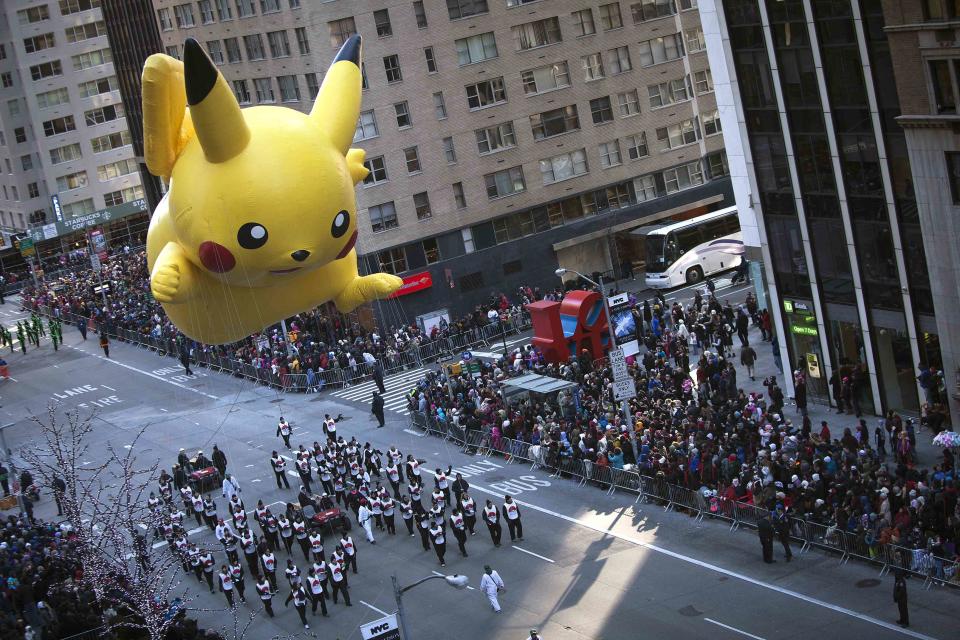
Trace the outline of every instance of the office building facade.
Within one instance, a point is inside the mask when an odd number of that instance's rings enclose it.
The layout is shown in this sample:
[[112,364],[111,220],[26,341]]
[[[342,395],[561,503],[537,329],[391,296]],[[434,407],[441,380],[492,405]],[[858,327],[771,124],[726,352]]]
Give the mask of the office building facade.
[[722,65],[727,94],[724,127],[738,131],[741,142],[731,160],[735,191],[742,210],[756,212],[753,236],[765,259],[765,271],[784,370],[805,369],[809,393],[816,401],[834,400],[833,388],[846,379],[852,384],[852,399],[866,415],[891,410],[918,412],[924,395],[917,382],[918,366],[944,366],[916,194],[900,112],[883,12],[879,2],[855,0],[700,0],[700,8],[714,66]]
[[0,218],[4,226],[19,230],[68,220],[144,198],[141,184],[99,0],[9,0],[3,3],[0,19],[0,151],[2,156]]
[[444,308],[454,315],[466,311],[471,300],[524,284],[554,286],[557,264],[587,272],[620,271],[625,263],[642,260],[642,242],[628,232],[659,216],[688,214],[732,205],[721,128],[695,0],[584,3],[572,0],[427,0],[396,3],[368,0],[320,2],[289,0],[203,0],[196,2],[153,0],[166,53],[179,57],[187,36],[201,41],[243,105],[277,104],[307,111],[337,47],[353,32],[364,36],[364,96],[354,145],[366,150],[371,175],[358,187],[361,269],[384,270],[429,283],[424,288],[396,300],[382,319],[391,324]]

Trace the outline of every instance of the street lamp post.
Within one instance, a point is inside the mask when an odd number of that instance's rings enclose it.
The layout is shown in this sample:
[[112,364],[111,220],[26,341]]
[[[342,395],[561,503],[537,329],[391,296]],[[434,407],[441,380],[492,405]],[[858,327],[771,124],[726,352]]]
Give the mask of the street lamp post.
[[413,640],[407,629],[404,610],[402,600],[402,594],[419,585],[432,579],[443,579],[450,586],[459,590],[463,590],[468,586],[469,578],[466,576],[454,574],[455,575],[434,575],[428,576],[404,587],[400,587],[396,575],[392,575],[392,582],[397,608],[397,614],[403,640]]
[[[10,471],[10,475],[13,482],[18,482],[16,468],[6,442],[5,435],[5,430],[10,427],[14,426],[15,423],[8,423],[0,426],[0,447],[2,447],[3,454],[6,459]],[[25,487],[21,487],[20,491],[16,493],[18,504],[21,514],[25,513],[25,506],[22,493]]]
[[[594,281],[583,274],[574,270],[560,267],[554,271],[559,278],[568,273],[572,273],[599,288],[603,302],[608,324],[608,330],[611,349],[616,349],[617,345],[614,325],[609,305],[609,301],[603,283],[602,275],[598,276],[599,283]],[[621,409],[625,423],[629,430],[631,441],[635,446],[634,437],[634,430],[631,425],[629,402],[624,399],[621,404]]]

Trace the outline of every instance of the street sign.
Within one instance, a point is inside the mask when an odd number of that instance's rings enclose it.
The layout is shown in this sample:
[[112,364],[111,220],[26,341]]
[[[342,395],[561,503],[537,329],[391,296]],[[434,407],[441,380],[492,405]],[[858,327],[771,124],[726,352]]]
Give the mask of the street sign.
[[397,616],[393,614],[372,622],[364,624],[360,626],[361,636],[363,640],[400,640],[400,633]]
[[613,385],[614,399],[617,401],[625,400],[636,397],[636,390],[634,380],[628,377],[620,380],[614,380]]
[[97,253],[91,253],[90,258],[91,264],[94,271],[100,271],[102,266],[100,258]]
[[629,300],[629,293],[621,293],[616,295],[608,297],[608,303],[611,308],[612,309],[620,305],[627,304]]
[[464,362],[471,360],[473,356],[471,352],[470,351],[466,351],[462,353],[461,358]]
[[614,379],[616,381],[630,377],[628,375],[624,352],[622,348],[618,348],[610,350],[609,357]]
[[473,378],[479,378],[481,375],[481,367],[480,362],[472,361],[467,364],[467,369]]
[[36,250],[34,246],[34,242],[32,238],[24,237],[19,240],[19,251],[23,257],[30,257],[36,255]]

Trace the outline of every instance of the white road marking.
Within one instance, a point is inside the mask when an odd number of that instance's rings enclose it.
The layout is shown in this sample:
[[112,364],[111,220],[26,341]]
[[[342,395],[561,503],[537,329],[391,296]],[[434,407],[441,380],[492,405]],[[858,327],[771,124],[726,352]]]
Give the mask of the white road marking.
[[142,523],[138,523],[138,525],[142,530],[146,531],[148,528],[146,524]]
[[384,616],[390,615],[386,612],[362,600],[359,600],[359,603],[364,605],[378,613]]
[[132,449],[132,445],[124,445],[124,448],[127,449]]
[[[531,509],[592,530],[602,534],[614,537],[663,555],[766,589],[878,626],[894,632],[922,640],[937,640],[932,637],[870,616],[802,593],[751,577],[747,575],[652,544],[635,537],[607,530],[589,522],[559,513],[527,502],[514,499],[517,503]],[[504,493],[485,488],[476,484],[471,484],[472,490],[503,498]]]
[[759,636],[749,633],[728,625],[719,622],[708,618],[704,618],[704,621],[721,627],[750,638],[757,640],[766,640]]
[[293,462],[293,459],[285,455],[281,454],[279,454],[281,458],[282,458],[287,461]]
[[[101,360],[141,374],[152,378],[161,382],[169,384],[190,392],[215,400],[219,400],[219,397],[204,392],[180,383],[162,377],[121,362],[98,355],[92,354],[95,357]],[[68,345],[72,348],[85,353],[88,353],[82,349]]]
[[254,464],[249,464],[245,465],[245,468],[251,468],[255,466]]
[[187,532],[187,535],[193,535],[200,532],[205,530],[207,528],[205,527],[197,527]]
[[262,481],[261,479],[253,479],[249,482],[254,483],[258,483]]
[[105,385],[100,385],[104,388],[108,389],[112,391],[116,391],[117,390],[109,386]]
[[164,412],[168,412],[168,410],[163,408],[160,408],[160,411]]
[[[432,571],[433,574],[439,576],[445,577],[448,574],[444,574],[440,572],[434,571]],[[467,585],[466,589],[471,590],[475,590],[475,588],[471,586]]]
[[410,434],[417,437],[425,437],[426,433],[419,433],[410,429],[404,429],[403,431],[406,433]]
[[551,563],[555,563],[555,561],[551,559],[522,548],[514,545],[512,548],[519,551],[523,552]]

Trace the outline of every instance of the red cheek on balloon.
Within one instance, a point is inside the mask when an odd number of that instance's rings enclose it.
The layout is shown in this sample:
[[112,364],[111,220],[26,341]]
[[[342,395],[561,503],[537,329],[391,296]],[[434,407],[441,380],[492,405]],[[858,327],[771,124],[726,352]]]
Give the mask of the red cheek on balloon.
[[233,269],[236,264],[236,260],[230,251],[225,247],[214,242],[208,241],[204,241],[200,246],[198,251],[200,260],[204,267],[210,271],[217,273],[224,273]]

